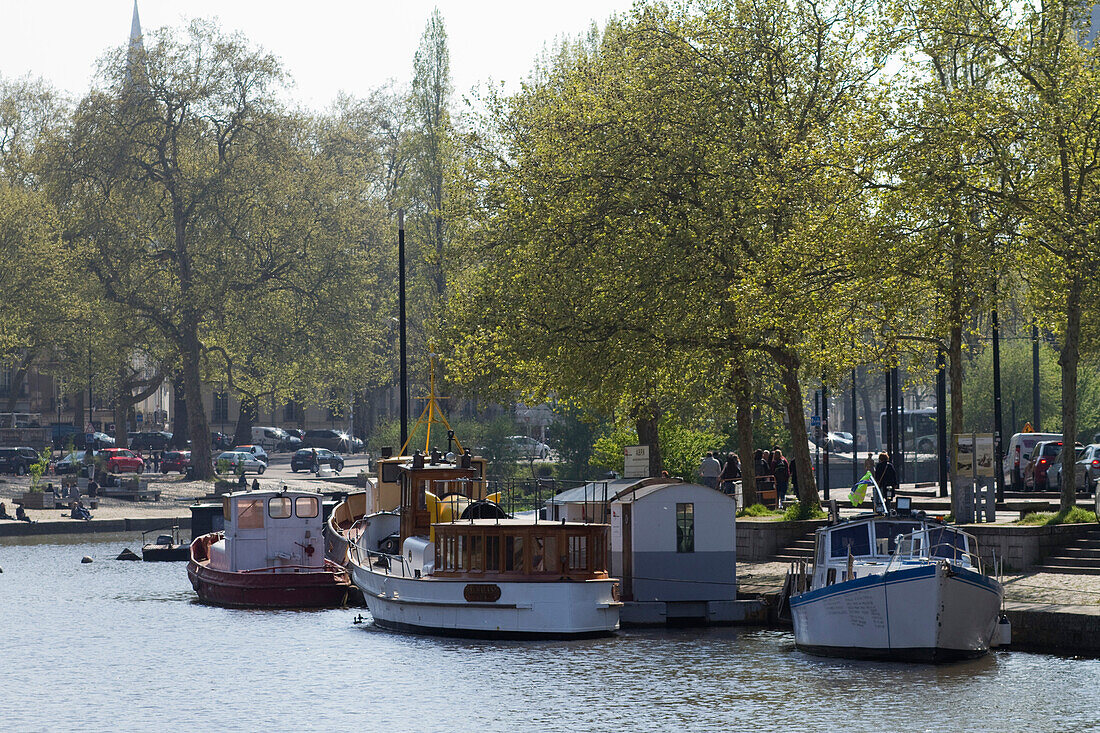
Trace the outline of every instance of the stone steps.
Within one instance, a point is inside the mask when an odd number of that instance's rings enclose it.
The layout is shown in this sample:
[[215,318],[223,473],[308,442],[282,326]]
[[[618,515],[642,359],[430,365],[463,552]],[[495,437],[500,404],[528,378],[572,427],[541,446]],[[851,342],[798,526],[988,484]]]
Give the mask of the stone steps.
[[1074,540],[1051,554],[1040,564],[1035,566],[1034,570],[1039,572],[1088,575],[1100,575],[1100,528],[1090,530],[1089,535]]
[[796,540],[778,551],[775,556],[774,561],[779,562],[793,563],[802,560],[812,560],[814,555],[814,536],[810,534]]

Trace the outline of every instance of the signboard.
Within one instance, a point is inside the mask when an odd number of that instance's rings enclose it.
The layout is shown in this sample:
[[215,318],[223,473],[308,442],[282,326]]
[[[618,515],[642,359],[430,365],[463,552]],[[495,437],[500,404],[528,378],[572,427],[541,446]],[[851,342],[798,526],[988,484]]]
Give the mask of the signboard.
[[819,427],[821,424],[821,415],[814,415],[810,416],[810,425],[813,427]]
[[645,478],[649,477],[649,445],[639,445],[637,446],[626,446],[624,450],[624,470],[623,474],[624,478]]
[[136,412],[135,417],[136,421],[139,425],[143,423],[143,413],[141,412]]
[[994,462],[994,446],[993,433],[984,434],[968,434],[956,435],[955,458],[953,473],[965,477],[995,477]]

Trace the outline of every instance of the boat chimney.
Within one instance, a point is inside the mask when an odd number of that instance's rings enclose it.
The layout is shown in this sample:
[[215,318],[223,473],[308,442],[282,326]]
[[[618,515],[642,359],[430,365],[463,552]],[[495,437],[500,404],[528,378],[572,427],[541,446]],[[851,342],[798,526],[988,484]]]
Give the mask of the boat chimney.
[[424,468],[424,455],[417,449],[413,456],[413,460],[412,465],[413,469],[420,469]]

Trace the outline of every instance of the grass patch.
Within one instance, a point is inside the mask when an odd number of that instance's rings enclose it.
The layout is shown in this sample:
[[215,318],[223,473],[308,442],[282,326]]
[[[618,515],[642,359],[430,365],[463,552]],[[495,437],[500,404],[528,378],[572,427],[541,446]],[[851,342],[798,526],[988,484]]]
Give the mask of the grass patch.
[[785,521],[795,521],[817,519],[825,519],[828,515],[818,505],[817,507],[811,506],[804,509],[800,502],[795,502],[787,507],[784,513],[783,517]]
[[1094,512],[1075,506],[1055,513],[1035,512],[1027,514],[1024,518],[1015,522],[1014,524],[1032,526],[1046,526],[1062,524],[1083,523],[1095,523],[1097,518]]
[[737,512],[737,517],[772,517],[782,515],[781,511],[770,509],[762,504],[758,503],[744,508]]

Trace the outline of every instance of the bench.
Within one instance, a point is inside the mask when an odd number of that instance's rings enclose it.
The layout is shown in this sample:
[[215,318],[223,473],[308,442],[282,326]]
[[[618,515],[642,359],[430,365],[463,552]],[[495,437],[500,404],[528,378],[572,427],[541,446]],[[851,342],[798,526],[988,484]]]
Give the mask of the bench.
[[1045,501],[1019,501],[1017,502],[1004,502],[997,505],[997,510],[1012,511],[1019,511],[1019,519],[1023,519],[1028,513],[1037,512],[1055,512],[1059,510],[1061,504],[1055,504]]
[[756,478],[757,501],[770,509],[778,509],[778,496],[776,484],[774,476],[764,476]]

